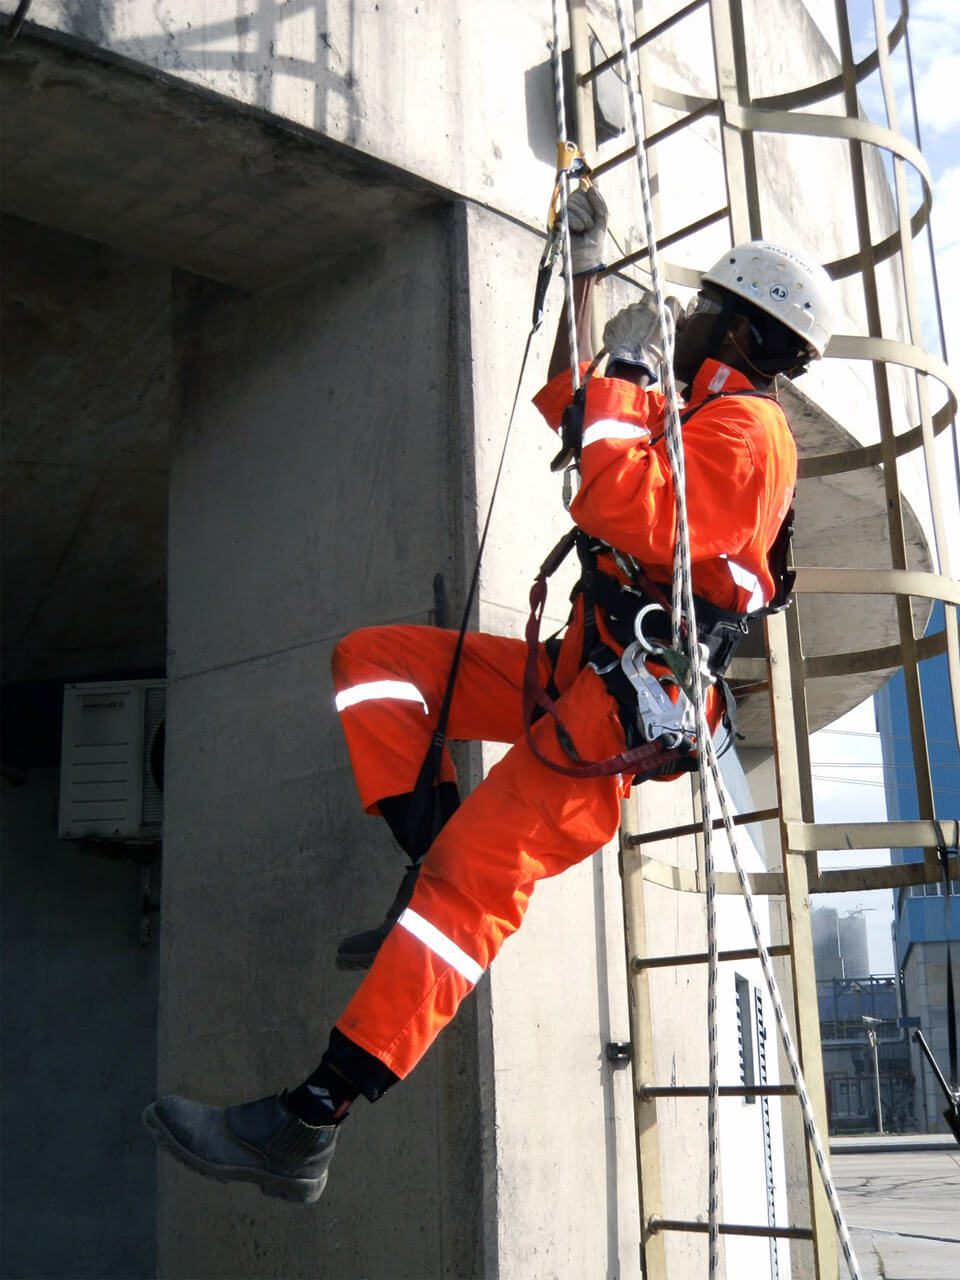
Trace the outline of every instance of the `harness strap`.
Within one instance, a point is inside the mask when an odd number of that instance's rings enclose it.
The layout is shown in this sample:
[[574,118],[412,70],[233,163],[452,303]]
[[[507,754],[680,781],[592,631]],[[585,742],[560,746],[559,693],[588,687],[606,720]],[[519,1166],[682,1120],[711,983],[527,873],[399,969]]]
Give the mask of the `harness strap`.
[[[583,760],[562,720],[555,702],[539,685],[539,633],[547,595],[547,576],[541,569],[530,591],[531,612],[526,627],[527,657],[524,675],[523,699],[525,737],[530,750],[539,761],[557,772],[576,779],[626,774],[636,777],[662,771],[665,766],[690,754],[681,748],[667,749],[657,742],[644,744],[598,762]],[[560,746],[575,763],[569,766],[561,765],[545,756],[534,741],[531,731],[536,707],[552,717]]]
[[[597,570],[596,543],[576,527],[569,529],[544,560],[530,593],[531,610],[526,629],[527,654],[523,693],[525,737],[533,755],[550,768],[571,777],[607,776],[630,772],[636,777],[649,777],[674,768],[696,768],[696,746],[667,748],[657,741],[642,744],[599,763],[582,760],[556,706],[552,679],[549,692],[541,687],[539,676],[539,633],[547,596],[547,582],[575,547],[581,563],[581,575],[571,598],[583,596],[583,639],[581,667],[602,647],[596,617],[597,604],[603,609],[604,618],[619,643],[628,643],[637,609],[652,601],[663,607],[665,619],[672,616],[672,603],[665,590],[631,559],[629,585]],[[735,700],[722,674],[747,630],[747,617],[695,596],[699,633],[708,647],[710,664],[723,697],[730,744],[736,733]],[[787,569],[786,558],[793,527],[793,511],[791,507],[767,556],[776,587],[774,599],[754,616],[780,611],[788,603],[795,575]],[[587,387],[597,362],[593,363],[564,416],[563,449],[554,463],[579,455]],[[532,738],[532,726],[543,713],[552,716],[558,740],[574,765],[562,766],[544,756]],[[634,699],[605,674],[603,680],[617,703],[628,744],[631,736],[631,716],[625,712]],[[757,390],[716,393],[685,411],[680,420],[684,422],[710,401],[739,395],[770,399],[775,397]],[[686,632],[686,618],[681,618],[681,629]]]

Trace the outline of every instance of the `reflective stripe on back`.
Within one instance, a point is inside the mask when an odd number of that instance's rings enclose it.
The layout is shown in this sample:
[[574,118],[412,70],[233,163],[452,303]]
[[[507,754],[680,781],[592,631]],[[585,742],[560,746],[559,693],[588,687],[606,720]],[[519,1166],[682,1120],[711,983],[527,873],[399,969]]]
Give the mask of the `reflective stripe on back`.
[[743,590],[751,593],[744,610],[746,614],[763,607],[765,600],[763,590],[759,579],[753,571],[728,556],[723,556],[735,584]]

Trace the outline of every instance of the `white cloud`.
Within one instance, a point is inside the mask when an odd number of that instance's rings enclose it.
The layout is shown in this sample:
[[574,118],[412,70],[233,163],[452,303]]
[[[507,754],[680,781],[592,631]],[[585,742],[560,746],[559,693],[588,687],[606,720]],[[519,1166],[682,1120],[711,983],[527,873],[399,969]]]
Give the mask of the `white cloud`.
[[960,348],[960,165],[945,170],[935,182],[932,218],[932,225],[941,302],[943,309],[948,353],[955,357]]
[[960,52],[946,54],[941,51],[940,56],[933,58],[919,75],[917,81],[917,93],[918,111],[925,133],[947,133],[960,124],[960,96],[957,92],[957,85],[960,80]]
[[908,26],[911,50],[916,71],[922,71],[930,62],[943,55],[960,51],[960,11],[955,0],[916,0],[911,4]]

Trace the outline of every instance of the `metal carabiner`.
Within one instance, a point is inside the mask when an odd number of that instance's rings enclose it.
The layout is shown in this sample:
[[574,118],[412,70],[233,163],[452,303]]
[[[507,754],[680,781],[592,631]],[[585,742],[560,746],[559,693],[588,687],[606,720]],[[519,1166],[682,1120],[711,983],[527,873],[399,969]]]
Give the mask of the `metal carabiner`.
[[660,656],[667,652],[668,647],[657,641],[648,640],[643,631],[643,623],[646,616],[653,611],[659,611],[666,614],[666,610],[659,603],[651,602],[642,607],[638,612],[634,621],[634,633],[637,640],[645,652],[653,656]]
[[547,224],[548,231],[552,231],[557,221],[561,206],[561,188],[562,175],[566,174],[568,181],[576,179],[581,190],[592,187],[591,177],[592,171],[587,163],[583,154],[574,142],[563,140],[557,142],[557,159],[556,180],[548,209]]

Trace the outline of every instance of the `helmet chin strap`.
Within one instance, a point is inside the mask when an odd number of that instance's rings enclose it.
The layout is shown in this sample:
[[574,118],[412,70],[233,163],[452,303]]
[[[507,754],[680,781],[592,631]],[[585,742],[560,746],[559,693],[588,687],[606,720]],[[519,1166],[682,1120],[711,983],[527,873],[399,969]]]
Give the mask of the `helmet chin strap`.
[[749,369],[765,381],[771,381],[774,375],[768,373],[758,368],[755,364],[741,347],[733,330],[731,328],[724,337],[729,340]]
[[771,371],[760,369],[742,349],[734,333],[730,331],[727,336],[749,369],[767,382],[774,382],[778,374],[791,378],[806,371],[807,363],[800,357],[792,363],[785,364],[782,368]]

